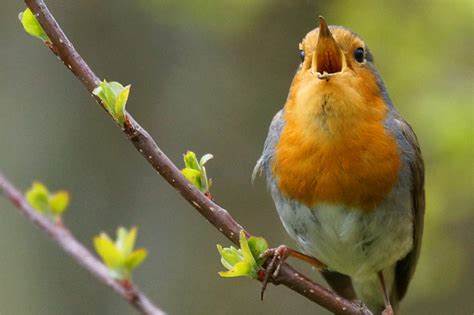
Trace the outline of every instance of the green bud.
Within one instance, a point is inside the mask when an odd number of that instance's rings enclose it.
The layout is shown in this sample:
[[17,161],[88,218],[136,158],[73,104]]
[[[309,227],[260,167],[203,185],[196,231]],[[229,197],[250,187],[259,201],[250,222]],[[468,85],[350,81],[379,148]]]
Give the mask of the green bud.
[[117,228],[117,238],[115,242],[106,234],[102,233],[94,238],[93,243],[96,251],[102,259],[105,265],[107,266],[112,277],[118,280],[130,280],[131,278],[132,271],[140,265],[144,261],[147,256],[147,250],[142,248],[134,250],[137,233],[137,229],[135,227],[129,230],[129,231],[122,227]]
[[24,30],[30,35],[38,38],[45,42],[50,40],[49,39],[44,30],[37,20],[33,13],[32,12],[28,7],[25,11],[21,12],[18,17],[23,26]]
[[222,277],[237,277],[242,276],[254,278],[257,278],[257,273],[264,261],[260,259],[261,254],[267,250],[268,248],[267,242],[261,237],[251,237],[247,239],[243,230],[241,231],[239,237],[240,249],[237,249],[232,246],[224,249],[221,245],[217,245],[218,252],[221,256],[221,263],[228,271],[218,273]]
[[100,98],[109,113],[114,119],[118,123],[123,126],[125,121],[126,105],[130,92],[131,85],[124,86],[117,82],[108,82],[104,80],[93,90],[93,94]]

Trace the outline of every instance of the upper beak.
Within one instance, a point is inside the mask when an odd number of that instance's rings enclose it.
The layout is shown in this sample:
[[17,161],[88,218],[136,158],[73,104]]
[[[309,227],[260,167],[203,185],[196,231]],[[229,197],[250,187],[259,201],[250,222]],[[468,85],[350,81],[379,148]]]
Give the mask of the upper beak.
[[313,55],[312,66],[313,72],[317,72],[318,76],[332,74],[336,73],[341,72],[345,64],[345,57],[332,35],[325,20],[322,16],[319,16],[320,21],[319,32],[319,36],[317,44],[315,53]]

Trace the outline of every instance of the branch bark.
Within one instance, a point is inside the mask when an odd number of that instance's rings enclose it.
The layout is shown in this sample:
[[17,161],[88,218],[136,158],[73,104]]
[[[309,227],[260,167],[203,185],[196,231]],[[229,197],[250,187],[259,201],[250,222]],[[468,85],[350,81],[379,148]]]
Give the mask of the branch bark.
[[22,193],[8,181],[6,177],[0,172],[0,189],[5,195],[18,209],[23,215],[41,230],[50,236],[61,248],[65,252],[69,255],[80,265],[91,273],[97,279],[112,289],[140,312],[147,315],[164,315],[165,313],[156,306],[135,286],[126,287],[121,284],[110,276],[107,267],[98,260],[85,246],[81,244],[63,224],[57,224],[40,214],[28,204]]
[[[161,150],[153,139],[144,128],[139,125],[131,115],[127,113],[125,125],[122,130],[138,151],[159,174],[172,186],[198,211],[216,228],[234,243],[238,244],[239,233],[244,228],[223,208],[209,199],[183,177],[180,171]],[[97,85],[101,81],[78,53],[50,12],[43,0],[25,0],[25,2],[35,15],[51,41],[53,46],[51,50],[61,59],[66,66],[83,84],[90,94]],[[279,274],[276,278],[271,279],[271,283],[284,285],[334,313],[349,315],[371,314],[367,308],[351,302],[341,297],[329,290],[313,282],[287,264],[281,266]],[[98,104],[104,108],[99,98],[95,97]]]

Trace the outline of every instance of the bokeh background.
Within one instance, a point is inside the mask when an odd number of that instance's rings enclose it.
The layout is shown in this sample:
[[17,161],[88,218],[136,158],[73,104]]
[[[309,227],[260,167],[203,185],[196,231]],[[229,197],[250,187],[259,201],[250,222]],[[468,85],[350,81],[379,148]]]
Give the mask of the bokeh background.
[[[292,76],[299,61],[297,46],[301,38],[316,25],[316,15],[323,14],[331,24],[345,25],[361,34],[369,44],[395,104],[418,133],[426,163],[427,214],[424,244],[418,270],[403,306],[406,314],[472,314],[474,310],[473,190],[474,186],[473,23],[474,2],[470,0],[396,1],[158,0],[50,1],[49,6],[80,52],[100,77],[133,84],[128,110],[151,132],[161,147],[179,165],[183,152],[190,148],[200,154],[211,152],[216,156],[207,166],[214,180],[213,195],[250,231],[266,237],[272,244],[294,244],[285,234],[262,181],[250,185],[250,173],[262,147],[270,120],[284,102]],[[24,33],[17,19],[18,12],[24,8],[23,1],[2,1],[0,13],[0,169],[24,190],[37,178],[53,189],[65,188],[72,193],[72,203],[64,221],[90,249],[92,237],[101,231],[112,233],[118,225],[139,225],[139,245],[149,249],[149,258],[135,274],[135,281],[170,314],[328,314],[324,310],[283,287],[271,287],[263,303],[259,301],[259,283],[246,279],[220,279],[216,273],[221,269],[215,244],[228,242],[169,187],[136,152],[76,79],[39,42]],[[43,234],[34,228],[6,200],[0,198],[0,314],[48,314],[135,314],[130,306],[80,268]],[[297,263],[302,270],[320,280],[317,273]]]

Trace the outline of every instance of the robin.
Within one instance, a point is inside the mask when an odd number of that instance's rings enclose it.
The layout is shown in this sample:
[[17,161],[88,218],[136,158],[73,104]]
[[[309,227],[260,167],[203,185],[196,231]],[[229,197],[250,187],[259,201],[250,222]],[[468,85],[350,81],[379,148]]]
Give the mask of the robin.
[[270,275],[277,273],[282,262],[290,256],[305,260],[318,268],[333,290],[348,299],[361,301],[375,314],[394,314],[406,292],[419,256],[423,227],[424,205],[424,166],[416,136],[409,124],[403,119],[391,102],[382,79],[375,66],[372,54],[361,37],[344,27],[327,25],[324,18],[320,17],[320,25],[305,36],[299,46],[300,64],[292,82],[285,106],[273,117],[262,153],[253,174],[264,173],[270,191],[284,228],[299,245],[301,252],[282,246],[267,251],[264,256],[270,256],[262,292]]

